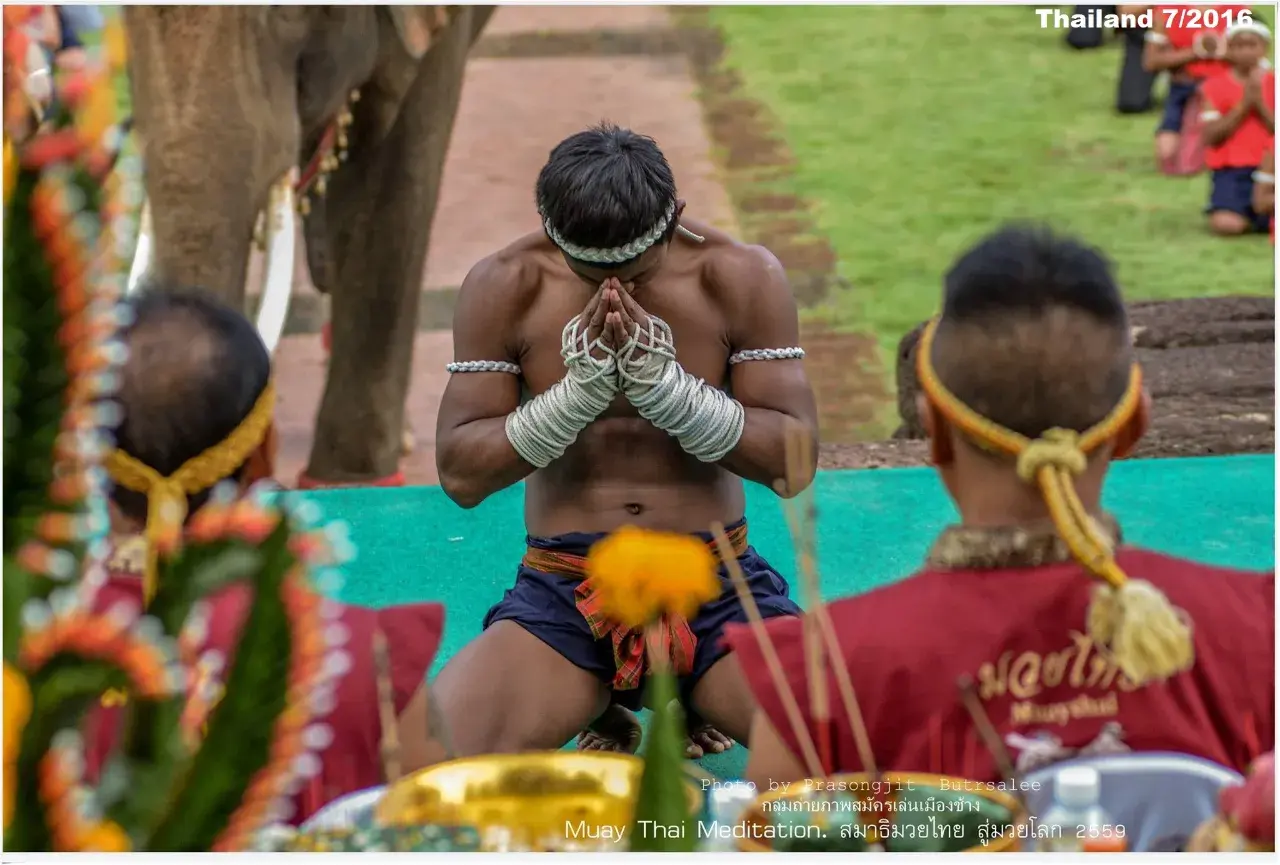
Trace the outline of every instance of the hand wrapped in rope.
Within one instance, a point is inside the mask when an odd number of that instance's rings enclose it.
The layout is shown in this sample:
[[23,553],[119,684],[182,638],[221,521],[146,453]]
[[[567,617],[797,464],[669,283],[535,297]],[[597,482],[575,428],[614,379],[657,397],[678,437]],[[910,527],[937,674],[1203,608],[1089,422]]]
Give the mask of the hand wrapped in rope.
[[535,467],[544,468],[562,455],[582,431],[606,409],[618,391],[616,353],[598,337],[592,340],[580,314],[569,320],[562,332],[562,354],[567,375],[549,389],[507,416],[505,429],[509,441],[520,456]]
[[633,321],[630,337],[617,353],[618,375],[622,392],[643,417],[678,440],[683,450],[704,462],[716,462],[728,454],[739,442],[745,423],[745,412],[742,405],[719,389],[688,373],[677,361],[670,327],[661,319],[649,314],[643,324]]

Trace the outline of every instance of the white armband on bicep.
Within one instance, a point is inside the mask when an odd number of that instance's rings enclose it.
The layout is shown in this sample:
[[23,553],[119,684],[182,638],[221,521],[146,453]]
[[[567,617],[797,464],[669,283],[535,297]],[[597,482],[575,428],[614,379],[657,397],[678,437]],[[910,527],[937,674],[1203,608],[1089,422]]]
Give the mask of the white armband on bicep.
[[1274,174],[1258,170],[1253,173],[1252,178],[1253,181],[1258,184],[1269,185],[1275,185],[1275,178]]

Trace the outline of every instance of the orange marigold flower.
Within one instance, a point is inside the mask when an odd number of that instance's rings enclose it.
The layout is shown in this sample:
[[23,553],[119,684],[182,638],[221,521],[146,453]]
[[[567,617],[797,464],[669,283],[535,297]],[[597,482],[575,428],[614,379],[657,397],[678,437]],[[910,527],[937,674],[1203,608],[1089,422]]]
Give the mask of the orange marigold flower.
[[16,184],[18,168],[18,160],[12,143],[6,135],[3,145],[3,202],[7,204]]
[[127,852],[132,849],[131,840],[119,824],[112,821],[107,820],[98,823],[89,828],[82,834],[78,845],[82,851],[91,852]]
[[640,628],[663,616],[693,617],[703,604],[719,596],[718,561],[705,542],[693,536],[649,531],[625,526],[593,546],[587,558],[587,575],[599,598],[602,612],[611,619],[631,628]]
[[12,818],[16,793],[16,765],[22,734],[31,712],[31,696],[29,687],[24,675],[6,662],[3,666],[3,747],[4,777],[3,788],[3,825],[7,828]]

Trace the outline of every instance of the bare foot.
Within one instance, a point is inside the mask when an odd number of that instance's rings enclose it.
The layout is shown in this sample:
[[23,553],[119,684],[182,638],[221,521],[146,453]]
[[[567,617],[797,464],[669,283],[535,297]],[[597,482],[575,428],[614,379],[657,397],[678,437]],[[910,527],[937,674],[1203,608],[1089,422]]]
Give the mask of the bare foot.
[[579,750],[635,753],[640,744],[642,732],[638,719],[632,712],[617,704],[610,704],[601,715],[578,736],[577,746]]
[[717,730],[710,724],[695,718],[690,718],[689,737],[686,747],[686,755],[691,759],[697,759],[709,753],[713,754],[725,752],[735,745],[735,741]]
[[[599,718],[580,734],[577,744],[578,750],[593,750],[628,753],[635,753],[641,741],[641,727],[637,718],[632,712],[617,704],[611,704]],[[686,742],[686,758],[699,759],[707,754],[723,753],[736,745],[735,741],[693,715],[689,720],[688,735]]]

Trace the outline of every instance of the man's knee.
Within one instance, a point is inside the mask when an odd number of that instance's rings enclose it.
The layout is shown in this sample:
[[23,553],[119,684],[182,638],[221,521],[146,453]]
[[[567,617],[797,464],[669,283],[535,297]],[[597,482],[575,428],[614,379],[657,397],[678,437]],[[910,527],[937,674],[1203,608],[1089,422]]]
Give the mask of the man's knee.
[[1209,214],[1209,226],[1212,233],[1219,236],[1238,236],[1246,233],[1249,229],[1249,221],[1242,215],[1231,211],[1215,210]]
[[1157,159],[1161,161],[1167,160],[1173,158],[1177,153],[1180,143],[1180,132],[1161,131],[1155,137],[1154,146]]

